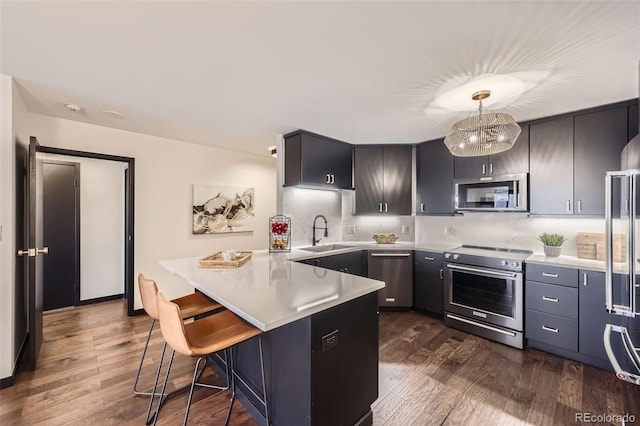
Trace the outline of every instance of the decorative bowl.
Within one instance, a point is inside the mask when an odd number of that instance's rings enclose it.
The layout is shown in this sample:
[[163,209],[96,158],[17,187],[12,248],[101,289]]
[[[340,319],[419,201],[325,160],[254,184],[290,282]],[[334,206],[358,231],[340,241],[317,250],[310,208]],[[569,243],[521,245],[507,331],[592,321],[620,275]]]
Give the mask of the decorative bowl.
[[373,234],[373,239],[379,244],[392,244],[396,242],[398,238],[394,233],[377,233]]

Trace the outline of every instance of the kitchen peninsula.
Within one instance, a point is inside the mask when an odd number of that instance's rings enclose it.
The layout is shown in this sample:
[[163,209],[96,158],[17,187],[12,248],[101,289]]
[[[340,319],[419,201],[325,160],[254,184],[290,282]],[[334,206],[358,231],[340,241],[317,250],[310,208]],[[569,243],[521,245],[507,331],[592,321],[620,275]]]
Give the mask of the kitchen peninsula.
[[[256,251],[248,263],[236,269],[208,269],[199,267],[198,258],[173,259],[159,262],[162,267],[184,279],[197,290],[214,299],[239,316],[264,332],[265,372],[272,425],[366,425],[372,423],[371,405],[378,396],[378,334],[377,291],[385,286],[383,282],[290,261],[291,254]],[[261,394],[258,344],[254,339],[240,344],[235,355],[236,368],[257,394]],[[252,404],[252,393],[240,381],[238,391],[243,404],[259,423],[265,423],[260,403]],[[218,374],[224,378],[224,368],[217,368]],[[212,358],[215,364],[222,361]]]

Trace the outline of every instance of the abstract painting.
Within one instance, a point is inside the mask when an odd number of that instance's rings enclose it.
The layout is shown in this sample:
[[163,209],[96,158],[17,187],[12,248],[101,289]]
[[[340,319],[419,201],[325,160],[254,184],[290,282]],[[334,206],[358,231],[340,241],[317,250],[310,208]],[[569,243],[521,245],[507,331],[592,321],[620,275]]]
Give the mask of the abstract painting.
[[193,189],[193,234],[210,234],[244,232],[250,232],[254,230],[255,217],[254,206],[255,188],[194,184]]

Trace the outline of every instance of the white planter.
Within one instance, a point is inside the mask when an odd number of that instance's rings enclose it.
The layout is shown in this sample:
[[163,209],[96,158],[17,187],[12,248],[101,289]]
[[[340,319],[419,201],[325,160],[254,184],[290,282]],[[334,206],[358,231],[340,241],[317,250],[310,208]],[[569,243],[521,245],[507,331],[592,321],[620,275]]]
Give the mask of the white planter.
[[546,256],[551,257],[556,257],[560,256],[561,252],[562,246],[550,246],[544,245],[544,252]]

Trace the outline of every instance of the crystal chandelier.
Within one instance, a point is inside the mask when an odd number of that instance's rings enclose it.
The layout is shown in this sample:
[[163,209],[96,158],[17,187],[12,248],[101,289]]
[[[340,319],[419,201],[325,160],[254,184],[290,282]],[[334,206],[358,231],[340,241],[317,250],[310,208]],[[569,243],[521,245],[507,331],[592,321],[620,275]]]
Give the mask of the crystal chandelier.
[[513,146],[521,131],[520,127],[509,114],[502,113],[484,112],[482,101],[490,96],[490,90],[483,90],[473,94],[471,99],[479,101],[479,112],[455,123],[445,138],[444,143],[454,156],[469,157],[493,154],[508,150]]

